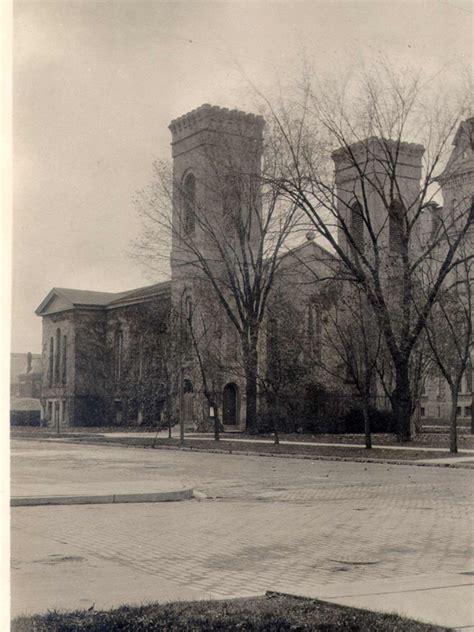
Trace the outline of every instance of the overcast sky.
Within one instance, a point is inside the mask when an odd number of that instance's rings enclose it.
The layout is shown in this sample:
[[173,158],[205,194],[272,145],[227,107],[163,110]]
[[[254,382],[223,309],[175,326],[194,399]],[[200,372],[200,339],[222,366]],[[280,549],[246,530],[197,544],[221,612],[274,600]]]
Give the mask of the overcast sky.
[[205,103],[250,110],[256,106],[247,80],[268,92],[280,77],[284,83],[296,74],[303,55],[314,63],[316,70],[343,68],[362,57],[369,59],[381,51],[401,63],[412,62],[431,72],[472,58],[472,3],[453,0],[426,2],[231,2],[130,2],[15,2],[14,9],[13,139],[14,151],[12,351],[41,351],[41,323],[33,311],[53,286],[118,292],[153,282],[126,256],[130,241],[140,231],[132,194],[150,180],[153,159],[170,157],[169,120]]

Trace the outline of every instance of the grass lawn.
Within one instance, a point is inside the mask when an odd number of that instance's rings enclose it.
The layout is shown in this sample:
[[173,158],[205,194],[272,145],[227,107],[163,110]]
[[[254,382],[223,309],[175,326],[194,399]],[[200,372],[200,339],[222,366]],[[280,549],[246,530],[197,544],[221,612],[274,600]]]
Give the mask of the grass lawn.
[[[435,434],[432,441],[423,440],[421,435],[407,445],[410,449],[405,450],[401,449],[393,450],[387,449],[392,445],[403,448],[392,435],[373,435],[374,447],[370,450],[352,446],[364,443],[363,435],[280,435],[281,441],[288,442],[275,445],[271,435],[260,435],[228,434],[222,433],[220,441],[201,439],[197,434],[185,437],[185,448],[211,452],[218,450],[223,452],[297,456],[358,460],[371,460],[410,461],[429,459],[449,458],[463,455],[463,448],[472,450],[474,437],[470,435],[459,437],[459,452],[456,456],[449,452],[447,437],[443,437],[444,442],[440,443]],[[133,429],[115,427],[115,432],[128,432],[127,436],[112,436],[100,429],[75,428],[61,434],[62,438],[67,441],[91,444],[106,444],[136,447],[177,448],[180,444],[177,437],[170,439],[163,437],[155,438],[156,433],[150,432],[145,436],[133,436]],[[38,438],[58,437],[48,428],[36,429],[11,432],[12,438]],[[430,451],[425,449],[430,447],[446,448],[442,451]],[[311,442],[324,443],[333,443],[339,445],[310,445]],[[251,441],[238,441],[234,439],[246,439]],[[421,451],[412,448],[425,448]],[[259,443],[251,443],[253,439]],[[473,455],[466,452],[467,457]],[[464,467],[470,464],[460,464]]]
[[[319,446],[282,444],[276,445],[272,442],[262,443],[239,442],[223,437],[219,442],[194,438],[185,440],[184,449],[209,452],[242,453],[264,455],[274,455],[299,456],[319,458],[359,460],[365,461],[369,459],[373,461],[381,460],[402,461],[413,461],[423,459],[448,458],[462,455],[462,450],[456,455],[446,452],[408,450],[391,450],[381,446],[370,449],[350,447],[342,444],[335,446]],[[159,438],[155,440],[153,434],[148,437],[118,437],[108,438],[91,435],[66,435],[68,441],[87,444],[114,445],[149,448],[179,448],[180,444],[178,439]]]
[[50,612],[46,615],[16,618],[12,623],[11,632],[67,632],[80,631],[107,632],[112,630],[126,632],[153,631],[166,631],[209,632],[228,630],[247,632],[323,631],[380,632],[434,632],[448,629],[437,626],[421,623],[394,615],[381,614],[313,600],[274,595],[264,597],[218,601],[181,602],[161,605],[155,604],[138,607],[125,606],[108,611],[78,611],[67,613]]

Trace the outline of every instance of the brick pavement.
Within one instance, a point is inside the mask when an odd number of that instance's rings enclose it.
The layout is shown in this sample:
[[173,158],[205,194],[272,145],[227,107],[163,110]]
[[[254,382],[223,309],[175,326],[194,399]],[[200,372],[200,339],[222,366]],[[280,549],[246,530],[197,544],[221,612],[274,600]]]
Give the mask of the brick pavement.
[[[177,595],[193,590],[196,595],[219,597],[261,593],[284,579],[296,588],[313,583],[326,584],[465,570],[472,559],[471,471],[374,464],[344,463],[158,451],[115,447],[48,445],[22,441],[15,445],[12,474],[19,484],[38,476],[53,482],[58,475],[73,480],[130,480],[157,479],[176,480],[206,492],[211,499],[167,504],[123,506],[118,505],[15,508],[12,512],[14,612],[22,607],[22,597],[34,593],[35,587],[47,577],[49,587],[43,598],[53,608],[69,566],[80,584],[69,603],[75,605],[99,566],[110,565],[111,579],[121,569],[135,577],[134,600],[142,594],[157,599],[167,599],[166,587],[175,586]],[[119,604],[131,593],[126,586],[115,594]],[[66,559],[63,564],[54,564],[55,551]]]

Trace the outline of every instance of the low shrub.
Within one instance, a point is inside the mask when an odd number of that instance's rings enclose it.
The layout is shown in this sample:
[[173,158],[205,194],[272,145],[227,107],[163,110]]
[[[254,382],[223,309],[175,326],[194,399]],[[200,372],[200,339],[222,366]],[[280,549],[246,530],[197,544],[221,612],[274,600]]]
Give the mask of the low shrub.
[[[391,411],[377,409],[373,407],[369,407],[369,413],[370,431],[373,433],[392,433],[396,431],[396,421],[394,415]],[[361,407],[353,407],[342,417],[342,425],[345,433],[356,434],[364,433],[364,424],[363,411]]]

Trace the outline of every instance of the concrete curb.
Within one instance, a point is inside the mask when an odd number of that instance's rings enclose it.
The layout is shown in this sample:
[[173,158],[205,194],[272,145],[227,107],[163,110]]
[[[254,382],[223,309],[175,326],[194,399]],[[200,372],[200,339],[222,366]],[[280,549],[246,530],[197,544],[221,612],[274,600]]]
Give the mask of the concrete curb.
[[60,505],[99,504],[136,503],[171,502],[177,501],[188,500],[195,498],[201,499],[193,489],[186,489],[175,491],[163,492],[127,493],[123,494],[81,495],[34,496],[22,496],[12,497],[10,503],[10,507],[29,506]]

